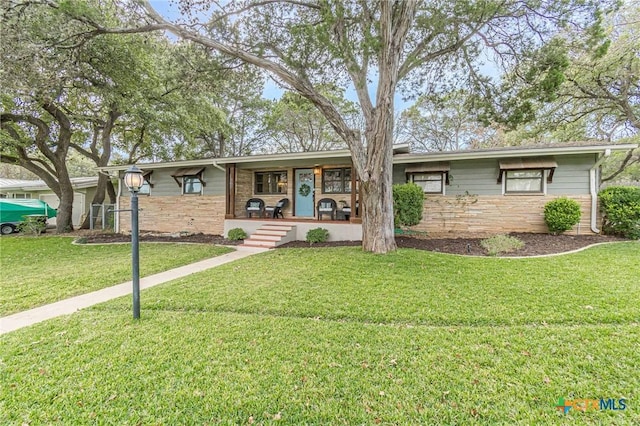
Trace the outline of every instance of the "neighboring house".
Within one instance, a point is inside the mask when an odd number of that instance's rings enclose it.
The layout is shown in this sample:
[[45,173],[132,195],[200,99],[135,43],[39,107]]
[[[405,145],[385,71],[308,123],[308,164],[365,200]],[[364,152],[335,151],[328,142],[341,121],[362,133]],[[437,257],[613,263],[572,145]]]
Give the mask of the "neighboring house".
[[[361,215],[357,193],[358,181],[351,164],[349,150],[332,151],[293,153],[144,164],[139,164],[145,175],[145,184],[140,193],[140,230],[163,232],[197,232],[226,235],[229,229],[240,227],[250,234],[267,222],[296,226],[295,239],[304,239],[308,229],[320,226],[329,229],[331,240],[356,240],[361,238]],[[597,199],[601,162],[613,150],[633,150],[637,145],[583,144],[569,145],[517,147],[417,154],[409,153],[406,145],[394,148],[393,183],[416,182],[425,192],[423,219],[414,229],[436,234],[472,233],[482,235],[503,232],[548,232],[543,219],[543,208],[548,201],[563,196],[576,200],[582,206],[582,220],[571,232],[583,234],[599,232],[597,225],[598,206]],[[261,218],[247,219],[247,202],[255,197],[263,200],[265,205],[273,206],[281,199],[286,198],[290,201],[283,211],[284,219]],[[101,167],[102,171],[116,173],[119,178],[118,210],[127,210],[130,196],[121,181],[126,166]],[[121,212],[116,222],[117,231],[130,230],[129,214]],[[319,207],[328,207],[332,214],[322,215],[322,223],[318,222]],[[336,202],[337,210],[330,204],[319,206],[318,201],[329,198]]]
[[[41,180],[17,180],[0,178],[0,198],[14,198],[39,199],[46,202],[50,206],[57,209],[59,205],[59,199],[55,193]],[[72,222],[74,227],[79,226],[90,210],[90,205],[95,193],[97,187],[98,177],[81,177],[77,178],[70,178],[74,192],[74,198],[72,216]],[[47,221],[51,225],[55,225],[56,219],[52,218]]]

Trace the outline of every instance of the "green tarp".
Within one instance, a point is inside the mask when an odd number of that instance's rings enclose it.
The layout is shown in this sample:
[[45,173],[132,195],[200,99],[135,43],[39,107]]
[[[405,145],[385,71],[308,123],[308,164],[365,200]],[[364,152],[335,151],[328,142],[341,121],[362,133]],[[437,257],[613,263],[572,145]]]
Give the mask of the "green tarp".
[[13,199],[9,200],[5,199],[0,199],[0,222],[5,223],[23,222],[25,216],[34,215],[45,216],[48,218],[56,217],[57,211],[51,207],[44,201],[32,199]]

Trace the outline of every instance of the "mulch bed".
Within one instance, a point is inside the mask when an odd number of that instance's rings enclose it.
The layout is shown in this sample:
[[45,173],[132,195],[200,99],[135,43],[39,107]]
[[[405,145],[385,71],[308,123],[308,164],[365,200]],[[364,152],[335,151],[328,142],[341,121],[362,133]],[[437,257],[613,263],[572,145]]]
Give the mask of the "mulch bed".
[[[228,240],[219,235],[212,235],[200,233],[196,234],[170,234],[146,233],[140,233],[139,241],[144,242],[158,242],[181,243],[199,243],[225,245],[237,245],[242,244],[242,241],[236,241]],[[78,236],[84,240],[82,241],[90,244],[95,243],[110,243],[131,242],[131,236],[127,234],[105,233],[93,233]]]
[[[526,233],[511,233],[510,235],[518,238],[525,243],[523,248],[510,253],[503,254],[500,256],[529,256],[555,254],[574,250],[598,243],[620,241],[624,240],[616,237],[597,235],[557,235]],[[487,256],[486,250],[479,243],[485,238],[471,238],[467,237],[455,238],[434,238],[420,235],[418,236],[396,236],[396,242],[399,248],[410,248],[445,253],[480,256]],[[241,244],[243,241],[231,241],[217,235],[199,234],[192,234],[188,235],[174,234],[141,233],[140,240],[141,242],[203,243],[207,244],[236,245]],[[87,243],[105,243],[130,242],[130,235],[109,233],[92,233],[79,236]],[[361,241],[349,241],[318,243],[311,245],[303,241],[295,241],[280,246],[277,248],[294,248],[356,246],[361,246]]]
[[[557,235],[526,233],[512,233],[508,235],[518,238],[525,243],[523,248],[510,253],[500,254],[505,257],[546,255],[566,252],[582,248],[593,244],[606,242],[623,241],[621,238],[597,235]],[[479,243],[485,238],[434,238],[418,236],[396,236],[396,243],[399,248],[410,248],[445,253],[479,256],[487,256],[486,250]],[[314,247],[359,246],[362,242],[329,242],[313,244]],[[285,244],[279,247],[311,247],[308,243],[301,241],[296,241]]]

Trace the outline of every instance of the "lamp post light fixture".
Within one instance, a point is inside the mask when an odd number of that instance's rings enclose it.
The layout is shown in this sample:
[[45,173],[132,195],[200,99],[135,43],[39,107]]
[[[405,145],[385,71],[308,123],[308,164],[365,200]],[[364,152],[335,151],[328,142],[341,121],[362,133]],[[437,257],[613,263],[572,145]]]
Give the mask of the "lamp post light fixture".
[[133,294],[133,319],[140,319],[140,297],[139,274],[139,233],[138,210],[138,192],[144,183],[144,179],[142,171],[134,165],[125,171],[124,178],[124,182],[131,194],[131,230],[132,252],[132,272]]

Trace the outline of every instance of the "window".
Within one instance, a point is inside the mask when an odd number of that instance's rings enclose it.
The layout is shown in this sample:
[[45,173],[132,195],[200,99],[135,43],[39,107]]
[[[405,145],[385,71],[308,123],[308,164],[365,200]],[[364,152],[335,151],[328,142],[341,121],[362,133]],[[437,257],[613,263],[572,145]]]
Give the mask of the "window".
[[193,175],[189,176],[183,176],[183,194],[201,194],[203,186],[199,176]]
[[332,169],[323,169],[323,193],[352,193],[351,182],[351,168],[332,168]]
[[511,158],[500,160],[499,165],[498,184],[503,183],[503,194],[542,194],[546,193],[546,184],[552,184],[554,173],[557,167],[557,163],[553,157],[532,157],[530,158]]
[[505,193],[544,193],[543,179],[544,175],[544,171],[540,169],[541,170],[509,170],[505,171]]
[[255,172],[255,186],[254,190],[255,194],[287,194],[287,171],[280,172]]
[[426,162],[424,163],[408,164],[405,169],[405,171],[407,178],[407,182],[413,182],[422,188],[424,193],[431,194],[445,194],[445,185],[449,185],[449,178],[450,164],[447,162]]
[[179,186],[182,188],[182,194],[185,195],[194,194],[201,195],[205,184],[203,177],[204,167],[195,167],[193,168],[185,168],[179,169],[171,175]]
[[31,199],[31,194],[29,193],[13,193],[12,196],[12,198],[17,199]]
[[415,183],[423,189],[424,193],[435,194],[444,194],[445,172],[435,172],[433,173],[409,173],[408,175],[409,181]]
[[151,182],[151,176],[153,172],[154,171],[143,171],[143,183],[138,192],[139,195],[150,195],[150,191],[153,186]]
[[150,185],[146,178],[144,180],[142,185],[139,189],[138,194],[141,195],[150,195]]

